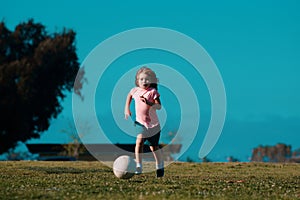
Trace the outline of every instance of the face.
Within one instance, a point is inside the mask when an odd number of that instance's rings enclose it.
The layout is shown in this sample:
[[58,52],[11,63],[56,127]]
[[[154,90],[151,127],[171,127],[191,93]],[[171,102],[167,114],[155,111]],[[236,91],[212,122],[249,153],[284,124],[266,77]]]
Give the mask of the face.
[[138,78],[137,82],[139,87],[145,89],[147,89],[150,85],[151,81],[151,77],[148,75],[144,73],[140,73],[138,77]]

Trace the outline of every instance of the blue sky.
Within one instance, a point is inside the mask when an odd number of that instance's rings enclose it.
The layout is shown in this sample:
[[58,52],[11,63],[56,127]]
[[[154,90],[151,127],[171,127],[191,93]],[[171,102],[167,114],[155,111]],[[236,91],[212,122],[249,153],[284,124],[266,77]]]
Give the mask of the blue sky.
[[[187,2],[165,1],[153,1],[149,2],[137,1],[124,2],[76,1],[60,1],[56,0],[47,2],[35,1],[6,1],[2,3],[0,10],[0,17],[7,25],[12,30],[17,24],[30,18],[45,25],[49,32],[61,31],[63,27],[74,29],[77,34],[77,40],[76,44],[79,61],[82,62],[99,43],[116,34],[129,29],[144,27],[162,27],[182,32],[195,40],[203,46],[217,65],[224,82],[227,98],[227,114],[224,129],[218,143],[208,157],[221,161],[230,155],[245,161],[251,154],[251,149],[261,144],[266,145],[273,145],[279,142],[291,144],[293,148],[300,148],[300,105],[300,82],[299,78],[300,70],[300,15],[299,10],[300,4],[297,0],[284,1],[271,0],[261,1],[191,1]],[[48,132],[44,134],[38,142],[49,142],[66,141],[67,137],[59,132],[72,117],[70,94],[64,103],[65,109],[56,121],[54,120]],[[193,145],[190,152],[194,152],[200,145]],[[205,113],[202,118],[205,124],[210,119],[205,119]],[[194,153],[190,153],[191,157],[196,157]]]

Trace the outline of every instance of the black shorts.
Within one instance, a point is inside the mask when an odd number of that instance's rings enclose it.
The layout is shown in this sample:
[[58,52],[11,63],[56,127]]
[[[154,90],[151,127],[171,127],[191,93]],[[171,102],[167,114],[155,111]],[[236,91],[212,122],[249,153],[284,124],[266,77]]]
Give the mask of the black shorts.
[[137,134],[142,134],[143,138],[143,142],[145,142],[150,146],[158,146],[159,144],[160,135],[161,131],[160,125],[158,125],[152,128],[148,128],[148,129],[143,125],[136,121],[135,123],[136,131]]

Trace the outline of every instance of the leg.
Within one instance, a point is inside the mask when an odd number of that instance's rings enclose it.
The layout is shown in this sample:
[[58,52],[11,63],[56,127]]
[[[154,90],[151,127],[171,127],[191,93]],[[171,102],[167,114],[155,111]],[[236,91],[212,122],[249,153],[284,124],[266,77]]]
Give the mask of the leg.
[[155,159],[157,167],[158,166],[162,167],[164,167],[159,165],[163,165],[163,157],[162,150],[158,147],[160,146],[150,146],[150,150],[151,150]]
[[143,136],[142,134],[138,134],[137,136],[135,150],[135,154],[137,166],[138,169],[138,167],[141,168],[137,170],[138,172],[136,173],[141,173],[142,167],[142,157],[144,142]]
[[162,149],[161,150],[159,146],[160,130],[160,126],[157,126],[150,130],[151,136],[152,137],[147,138],[150,144],[150,150],[151,150],[156,161],[156,173],[157,177],[163,177],[164,175],[164,163]]
[[154,157],[156,161],[156,176],[159,177],[163,177],[164,175],[164,163],[163,159],[162,150],[158,147],[160,146],[150,146],[150,149],[153,153]]

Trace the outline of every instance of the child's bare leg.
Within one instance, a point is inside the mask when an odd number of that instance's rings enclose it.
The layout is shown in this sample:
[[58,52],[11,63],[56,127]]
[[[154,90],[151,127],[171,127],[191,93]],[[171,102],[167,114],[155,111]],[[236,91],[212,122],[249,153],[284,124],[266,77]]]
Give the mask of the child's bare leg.
[[143,145],[144,145],[143,138],[142,134],[138,134],[137,136],[135,150],[135,154],[137,167],[140,167],[141,169],[142,165],[142,161]]
[[160,146],[150,146],[150,149],[153,153],[154,157],[156,161],[156,176],[159,177],[163,177],[164,175],[164,163],[163,159],[162,150],[158,147]]
[[156,161],[156,164],[157,168],[163,168],[163,157],[162,150],[158,147],[160,146],[150,146],[150,150],[151,150]]

